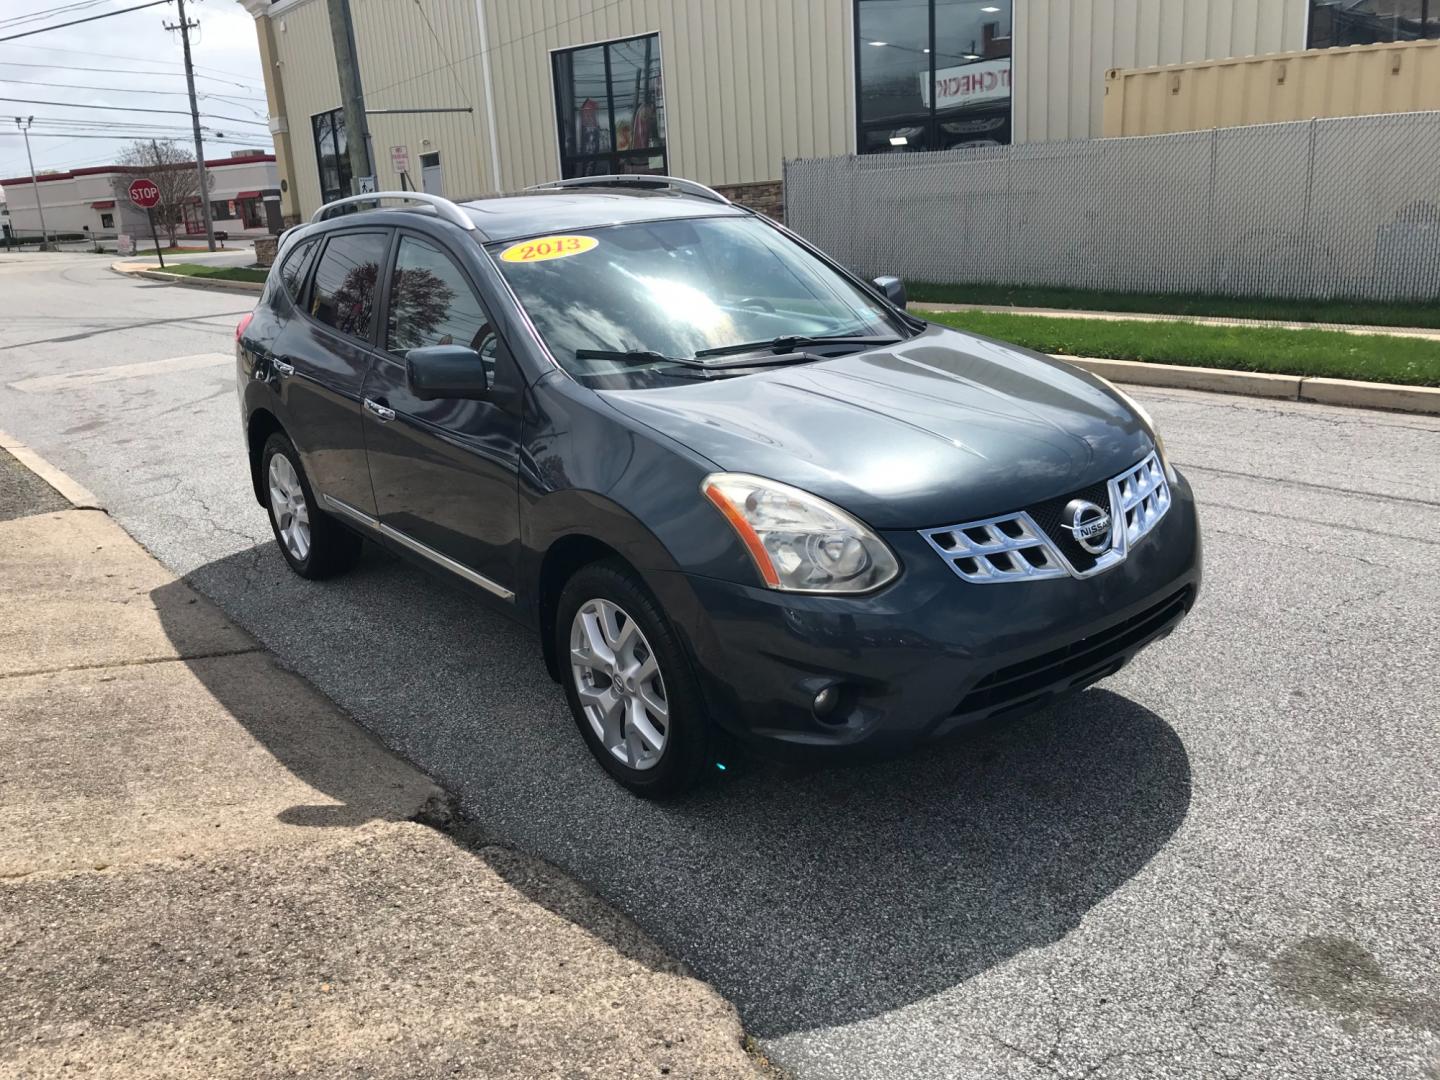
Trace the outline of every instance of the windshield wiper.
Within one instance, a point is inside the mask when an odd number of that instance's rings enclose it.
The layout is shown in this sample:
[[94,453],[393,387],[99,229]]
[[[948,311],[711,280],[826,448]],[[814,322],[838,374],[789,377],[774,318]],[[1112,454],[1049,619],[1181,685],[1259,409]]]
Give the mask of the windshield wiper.
[[763,355],[748,359],[725,362],[713,362],[699,359],[704,356],[721,355],[730,350],[708,350],[697,353],[695,357],[675,357],[648,350],[613,350],[579,349],[575,351],[575,359],[584,360],[591,359],[611,361],[628,364],[670,363],[693,369],[725,371],[748,367],[757,367],[823,361],[826,357],[800,351],[790,351],[780,355]]
[[575,358],[581,360],[600,360],[631,364],[671,363],[686,366],[703,368],[711,366],[691,358],[670,356],[649,350],[604,350],[583,348],[575,350]]
[[777,354],[790,353],[803,349],[835,345],[863,345],[873,347],[895,344],[901,339],[887,336],[866,336],[844,335],[820,336],[792,336],[779,336],[765,341],[745,343],[697,351],[696,358],[730,355],[767,350]]

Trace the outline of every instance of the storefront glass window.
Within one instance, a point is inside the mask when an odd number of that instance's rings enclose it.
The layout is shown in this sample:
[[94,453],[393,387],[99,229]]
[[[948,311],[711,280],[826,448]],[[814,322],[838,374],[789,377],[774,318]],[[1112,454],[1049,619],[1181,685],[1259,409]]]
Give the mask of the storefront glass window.
[[1010,142],[1012,0],[856,0],[859,139],[860,153],[902,152]]
[[559,52],[553,57],[563,177],[619,173],[660,174],[667,172],[665,126],[659,36],[647,36]]
[[1311,0],[1308,47],[1315,48],[1358,45],[1440,37],[1440,0]]
[[332,111],[311,116],[317,164],[323,201],[328,202],[351,195],[351,174],[343,111],[337,108]]

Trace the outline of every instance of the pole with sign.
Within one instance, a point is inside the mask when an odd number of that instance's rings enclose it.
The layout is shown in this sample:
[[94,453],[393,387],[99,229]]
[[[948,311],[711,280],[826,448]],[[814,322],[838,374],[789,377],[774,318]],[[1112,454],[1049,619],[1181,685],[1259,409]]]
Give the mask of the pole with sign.
[[129,187],[129,199],[135,206],[146,211],[160,267],[164,268],[163,256],[153,215],[153,210],[160,200],[160,193],[157,185],[150,179],[143,178],[134,180]]

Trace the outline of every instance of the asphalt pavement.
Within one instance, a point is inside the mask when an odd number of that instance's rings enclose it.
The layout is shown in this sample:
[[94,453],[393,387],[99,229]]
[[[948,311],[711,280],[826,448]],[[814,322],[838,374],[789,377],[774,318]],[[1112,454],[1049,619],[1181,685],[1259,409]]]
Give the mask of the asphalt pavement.
[[248,485],[229,355],[248,298],[122,279],[88,256],[0,256],[0,426],[76,477],[154,554],[383,739],[448,787],[489,830],[584,881],[734,1002],[748,1031],[797,1078],[1050,1077],[1440,1078],[1440,419],[1174,391],[1138,391],[1197,490],[1207,545],[1207,582],[1191,619],[1126,670],[1063,706],[998,729],[883,763],[839,769],[733,768],[695,799],[664,807],[637,801],[609,782],[588,756],[529,636],[442,583],[372,549],[353,575],[323,584],[302,582],[287,571]]

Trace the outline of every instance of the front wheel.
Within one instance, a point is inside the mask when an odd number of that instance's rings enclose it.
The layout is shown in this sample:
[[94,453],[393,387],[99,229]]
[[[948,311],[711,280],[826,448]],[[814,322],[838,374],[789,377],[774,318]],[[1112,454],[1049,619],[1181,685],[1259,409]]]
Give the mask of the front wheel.
[[566,693],[574,719],[592,753],[609,774],[636,794],[655,798],[678,794],[694,786],[704,773],[711,727],[687,660],[669,621],[637,574],[619,562],[604,562],[583,568],[566,584],[556,616],[556,649],[562,660]]

